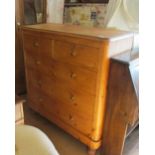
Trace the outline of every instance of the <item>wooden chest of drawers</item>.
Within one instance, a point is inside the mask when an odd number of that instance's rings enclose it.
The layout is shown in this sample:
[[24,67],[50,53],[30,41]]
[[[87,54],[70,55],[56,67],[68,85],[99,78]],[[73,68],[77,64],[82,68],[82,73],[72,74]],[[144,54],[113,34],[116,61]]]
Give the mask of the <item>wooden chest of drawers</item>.
[[109,61],[110,56],[132,48],[133,34],[125,32],[113,30],[107,30],[91,28],[85,28],[77,26],[54,24],[39,24],[41,25],[25,26],[23,28],[24,54],[25,60],[26,75],[28,98],[28,102],[31,108],[32,108],[51,121],[84,143],[92,149],[97,149],[101,145],[104,123],[104,117],[106,101],[106,94],[108,73]]

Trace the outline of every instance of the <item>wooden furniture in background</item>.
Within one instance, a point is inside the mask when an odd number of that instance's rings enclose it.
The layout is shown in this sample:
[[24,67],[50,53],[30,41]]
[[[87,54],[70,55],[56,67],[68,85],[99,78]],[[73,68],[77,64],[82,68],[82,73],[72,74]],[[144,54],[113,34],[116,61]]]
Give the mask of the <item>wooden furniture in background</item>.
[[46,2],[47,4],[46,0],[23,0],[24,4],[24,24],[27,25],[34,24],[45,23],[46,21]]
[[23,28],[24,54],[25,62],[26,75],[28,98],[28,104],[33,109],[78,139],[89,147],[89,154],[95,154],[95,150],[101,146],[104,123],[103,121],[105,115],[106,95],[108,74],[109,62],[109,57],[116,54],[132,48],[133,34],[125,32],[108,29],[107,30],[94,28],[88,28],[79,26],[55,24],[39,24],[41,25],[25,26]]
[[21,0],[16,0],[15,3],[15,7],[16,5],[15,9],[16,13],[15,11],[15,90],[16,94],[22,94],[26,92],[25,76],[24,61],[23,55],[22,42],[21,30],[20,27],[23,23],[23,1]]
[[103,150],[102,155],[122,155],[125,139],[138,124],[138,104],[139,98],[138,100],[139,88],[139,68],[138,55],[131,55],[132,52],[129,51],[112,58],[110,62],[110,73],[108,83],[108,88],[107,103],[105,121],[103,140],[103,147],[102,145]]
[[16,125],[23,124],[24,124],[24,117],[23,108],[23,104],[25,100],[20,97],[16,95],[15,98],[15,121]]
[[15,43],[15,91],[17,95],[23,94],[26,92],[25,73],[24,65],[23,50],[21,32],[21,26],[25,24],[33,24],[42,23],[46,22],[46,0],[16,0],[15,3]]

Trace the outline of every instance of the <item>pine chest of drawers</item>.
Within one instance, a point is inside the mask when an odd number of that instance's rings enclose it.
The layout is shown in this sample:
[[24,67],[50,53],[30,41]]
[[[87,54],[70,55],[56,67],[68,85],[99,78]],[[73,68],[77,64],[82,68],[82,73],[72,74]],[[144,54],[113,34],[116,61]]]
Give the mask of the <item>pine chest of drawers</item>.
[[106,95],[109,61],[109,57],[111,56],[132,48],[133,34],[126,32],[112,30],[108,30],[92,28],[86,28],[77,26],[54,24],[39,24],[41,25],[23,26],[23,35],[24,51],[26,75],[28,99],[29,106],[36,111],[60,127],[85,144],[91,149],[97,149],[101,145],[104,123],[104,118],[106,102]]

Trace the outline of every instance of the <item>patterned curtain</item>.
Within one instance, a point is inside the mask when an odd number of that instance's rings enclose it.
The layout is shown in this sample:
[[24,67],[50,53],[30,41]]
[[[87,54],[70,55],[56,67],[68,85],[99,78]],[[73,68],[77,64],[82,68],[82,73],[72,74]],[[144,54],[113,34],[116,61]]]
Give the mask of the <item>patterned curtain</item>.
[[47,23],[63,23],[63,19],[64,7],[64,0],[47,0]]

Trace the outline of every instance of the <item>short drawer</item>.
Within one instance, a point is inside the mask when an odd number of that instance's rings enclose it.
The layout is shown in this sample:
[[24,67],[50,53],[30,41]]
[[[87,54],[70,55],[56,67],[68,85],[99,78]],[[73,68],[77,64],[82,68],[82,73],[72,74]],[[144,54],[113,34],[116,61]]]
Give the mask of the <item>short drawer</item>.
[[24,46],[24,50],[33,51],[37,52],[39,50],[40,46],[40,34],[36,32],[37,33],[32,33],[24,34],[23,38]]
[[52,54],[54,59],[59,61],[63,61],[64,62],[77,64],[93,68],[96,68],[98,63],[99,55],[99,50],[96,48],[82,45],[78,45],[67,42],[64,42],[56,40],[54,42],[53,54]]

